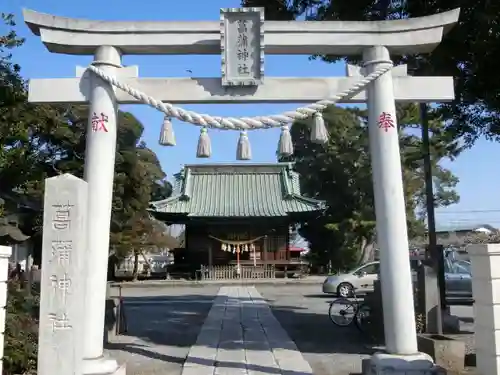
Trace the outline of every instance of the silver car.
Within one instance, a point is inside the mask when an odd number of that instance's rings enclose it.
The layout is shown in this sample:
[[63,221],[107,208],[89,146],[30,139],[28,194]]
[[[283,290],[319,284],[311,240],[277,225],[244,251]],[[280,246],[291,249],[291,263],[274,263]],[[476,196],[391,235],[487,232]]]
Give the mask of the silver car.
[[[374,281],[378,279],[379,269],[379,262],[375,261],[363,265],[349,272],[341,274],[329,276],[326,278],[322,286],[323,293],[334,294],[340,297],[351,297],[355,288],[357,293],[364,293],[373,291],[374,287]],[[472,302],[472,288],[471,269],[470,262],[463,260],[455,260],[445,259],[445,266],[446,298],[447,302]],[[418,259],[410,259],[412,270],[415,271],[419,261]],[[414,272],[414,281],[416,281],[416,272]]]
[[323,284],[323,293],[334,294],[338,295],[340,297],[348,297],[352,295],[354,289],[358,292],[363,293],[373,291],[374,285],[374,281],[378,279],[380,265],[378,261],[374,261],[363,265],[347,273],[335,275],[327,277]]

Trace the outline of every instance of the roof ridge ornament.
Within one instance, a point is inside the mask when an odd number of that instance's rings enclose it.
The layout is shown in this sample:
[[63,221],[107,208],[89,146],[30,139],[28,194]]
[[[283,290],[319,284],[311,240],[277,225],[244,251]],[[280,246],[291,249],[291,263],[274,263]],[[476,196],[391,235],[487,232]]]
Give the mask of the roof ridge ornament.
[[183,178],[183,187],[181,196],[183,200],[189,200],[191,197],[191,172],[189,168],[185,168],[185,172]]
[[294,197],[293,191],[290,180],[289,170],[287,169],[282,169],[281,173],[280,173],[284,186],[284,198],[286,199],[290,199]]

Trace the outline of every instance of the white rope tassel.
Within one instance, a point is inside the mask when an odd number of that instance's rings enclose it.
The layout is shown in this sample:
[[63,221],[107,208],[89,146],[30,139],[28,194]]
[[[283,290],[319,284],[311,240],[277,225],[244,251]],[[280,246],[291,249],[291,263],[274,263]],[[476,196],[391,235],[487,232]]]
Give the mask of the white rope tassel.
[[328,142],[329,136],[324,120],[323,116],[321,112],[317,112],[313,115],[314,119],[313,126],[312,125],[310,140],[314,143],[320,144],[324,144]]
[[237,154],[236,156],[237,160],[251,160],[252,156],[251,147],[248,135],[246,131],[241,131],[237,146]]
[[292,156],[294,151],[292,139],[288,126],[282,126],[281,130],[282,129],[279,141],[278,152],[279,156],[282,157]]
[[197,158],[209,158],[211,155],[211,142],[208,133],[207,128],[203,127],[200,132],[197,149]]
[[164,120],[162,126],[160,135],[159,144],[163,146],[175,146],[176,144],[175,135],[173,129],[173,128],[170,117],[166,116],[165,115]]

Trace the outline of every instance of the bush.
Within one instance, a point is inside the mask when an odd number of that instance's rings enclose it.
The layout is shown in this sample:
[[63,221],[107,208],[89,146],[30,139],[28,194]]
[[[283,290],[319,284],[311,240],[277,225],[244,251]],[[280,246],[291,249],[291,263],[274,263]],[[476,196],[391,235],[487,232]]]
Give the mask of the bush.
[[29,375],[36,374],[37,361],[38,329],[39,295],[35,289],[31,295],[28,294],[26,289],[22,289],[20,283],[12,281],[8,283],[8,292],[6,309],[5,348],[3,363],[4,375]]

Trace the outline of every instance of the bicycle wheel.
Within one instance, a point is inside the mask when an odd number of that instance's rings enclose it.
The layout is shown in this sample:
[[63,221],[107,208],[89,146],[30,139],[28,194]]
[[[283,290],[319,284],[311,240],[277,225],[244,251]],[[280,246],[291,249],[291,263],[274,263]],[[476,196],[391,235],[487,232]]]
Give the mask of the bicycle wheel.
[[371,309],[367,304],[361,304],[358,308],[356,312],[354,322],[357,328],[364,334],[371,336],[373,333],[372,327],[373,323]]
[[346,326],[350,325],[353,321],[355,317],[357,309],[357,303],[345,298],[340,298],[335,300],[330,303],[329,312],[329,318],[335,325],[340,326]]

